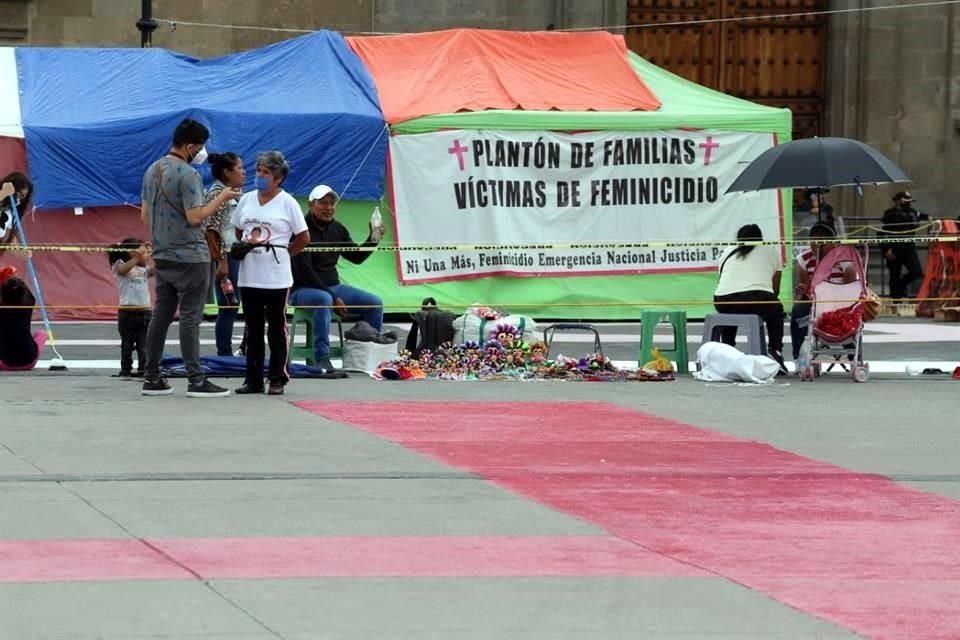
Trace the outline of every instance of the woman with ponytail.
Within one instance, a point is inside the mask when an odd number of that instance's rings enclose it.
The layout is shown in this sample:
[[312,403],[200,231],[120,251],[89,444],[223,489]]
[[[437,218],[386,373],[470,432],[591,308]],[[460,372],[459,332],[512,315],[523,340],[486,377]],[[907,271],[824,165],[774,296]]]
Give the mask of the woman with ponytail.
[[[205,220],[202,225],[216,270],[214,290],[218,306],[218,312],[215,328],[217,356],[233,356],[232,337],[239,304],[239,290],[237,286],[240,262],[229,256],[230,249],[236,240],[231,218],[237,205],[237,199],[228,199],[222,203],[215,213]],[[205,202],[213,201],[226,188],[242,189],[246,180],[242,159],[233,152],[211,154],[208,159],[215,182],[205,194]],[[244,350],[245,345],[242,341],[239,349]]]
[[[714,298],[715,306],[719,313],[734,314],[755,314],[765,322],[769,355],[780,364],[782,375],[787,373],[782,354],[785,316],[783,306],[778,297],[783,266],[779,246],[759,244],[763,239],[761,230],[757,224],[748,224],[738,229],[737,244],[726,251],[721,258],[719,265],[719,279]],[[721,331],[721,338],[724,343],[735,347],[736,327],[724,327]]]

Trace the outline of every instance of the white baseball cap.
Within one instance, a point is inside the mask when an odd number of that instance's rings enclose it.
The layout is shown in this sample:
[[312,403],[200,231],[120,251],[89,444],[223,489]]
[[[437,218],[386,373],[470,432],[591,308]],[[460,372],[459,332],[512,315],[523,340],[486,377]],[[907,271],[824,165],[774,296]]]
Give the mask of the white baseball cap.
[[319,200],[332,193],[338,201],[339,198],[338,194],[330,187],[326,185],[318,185],[309,193],[309,201]]

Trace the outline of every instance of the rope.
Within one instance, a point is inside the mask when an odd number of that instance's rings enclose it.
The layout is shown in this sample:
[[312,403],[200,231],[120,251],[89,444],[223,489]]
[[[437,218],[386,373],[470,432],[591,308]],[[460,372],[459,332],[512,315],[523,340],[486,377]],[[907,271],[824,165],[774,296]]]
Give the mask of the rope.
[[[508,303],[503,302],[491,303],[471,303],[471,306],[512,309],[530,309],[559,307],[568,308],[642,307],[697,306],[745,304],[741,301],[715,302],[712,298],[693,300],[663,300],[630,302],[618,300],[606,302],[578,302]],[[115,310],[121,307],[117,304],[90,304],[86,305],[3,306],[7,309],[57,309],[61,310],[94,309]],[[395,309],[399,311],[420,310],[420,305],[383,304],[385,305],[349,305],[349,309],[363,309],[372,308]],[[917,304],[924,302],[949,302],[958,300],[957,296],[951,297],[903,299],[902,305]],[[792,304],[811,303],[810,299],[781,299],[769,301],[750,301],[749,304]],[[304,309],[334,309],[333,305],[291,305],[287,308]],[[859,298],[838,299],[831,298],[829,302],[846,302],[853,303],[863,300]],[[242,306],[221,306],[222,309],[242,309]],[[881,302],[891,299],[885,297]]]
[[[586,250],[682,248],[688,247],[703,248],[743,245],[756,246],[784,246],[847,245],[877,245],[945,242],[960,242],[960,236],[909,236],[902,232],[902,237],[891,236],[882,238],[866,237],[815,239],[792,239],[739,242],[735,240],[663,240],[624,242],[548,243],[484,244],[469,243],[431,244],[415,244],[381,243],[376,246],[363,246],[332,244],[320,246],[308,246],[304,251],[318,253],[352,251],[372,252],[379,251],[391,252],[406,251],[484,251],[507,250],[512,251],[535,250]],[[104,253],[111,251],[111,245],[99,243],[73,244],[42,243],[19,249],[45,252]]]
[[339,202],[347,191],[372,152],[376,147],[380,139],[383,135],[383,133],[389,129],[389,125],[385,124],[357,167],[353,174],[337,198],[336,202]]
[[[321,29],[305,29],[274,27],[268,27],[256,25],[243,25],[186,21],[173,19],[168,19],[156,18],[155,22],[169,25],[171,31],[175,31],[178,26],[188,26],[206,28],[224,28],[238,30],[251,30],[284,33],[292,33],[299,34],[314,33]],[[359,35],[401,35],[397,32],[358,31],[337,29],[341,33]],[[327,25],[333,27],[337,25]]]
[[[682,26],[778,19],[783,18],[787,19],[791,18],[856,13],[863,13],[875,11],[909,9],[960,4],[960,0],[941,0],[936,2],[909,3],[871,7],[853,8],[790,13],[705,19],[638,24],[597,27],[581,27],[558,29],[556,30],[566,32],[591,31],[602,29],[613,31],[625,31],[633,29],[652,28],[670,26]],[[663,12],[670,11],[664,7]]]
[[[683,26],[779,19],[873,12],[877,11],[924,8],[960,4],[960,0],[939,0],[934,2],[907,3],[870,7],[864,7],[777,14],[720,18],[711,18],[623,25],[600,25],[554,29],[558,32],[608,31],[624,31],[671,26]],[[187,21],[157,18],[156,22],[169,25],[172,32],[179,26],[187,26],[203,28],[216,28],[240,30],[252,30],[268,32],[303,34],[316,32],[320,29],[303,29],[249,25]],[[390,35],[407,35],[403,32],[346,30],[339,30],[342,34],[379,36]],[[664,7],[662,12],[666,13],[670,10]],[[337,25],[326,25],[333,28]]]

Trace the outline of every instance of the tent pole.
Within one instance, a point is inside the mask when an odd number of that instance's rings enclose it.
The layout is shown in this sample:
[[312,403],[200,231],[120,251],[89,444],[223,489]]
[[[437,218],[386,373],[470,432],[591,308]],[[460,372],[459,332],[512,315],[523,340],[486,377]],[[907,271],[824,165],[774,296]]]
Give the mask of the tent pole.
[[152,32],[156,30],[158,26],[158,22],[152,18],[152,0],[142,0],[142,6],[141,17],[136,23],[137,28],[141,31],[141,48],[152,48]]
[[42,294],[39,281],[32,257],[29,251],[29,245],[20,218],[14,194],[10,196],[11,212],[16,232],[22,245],[27,252],[27,261],[28,269],[34,288],[36,301],[39,308],[49,344],[56,358],[52,361],[50,371],[66,370],[62,357],[56,349],[54,335]]

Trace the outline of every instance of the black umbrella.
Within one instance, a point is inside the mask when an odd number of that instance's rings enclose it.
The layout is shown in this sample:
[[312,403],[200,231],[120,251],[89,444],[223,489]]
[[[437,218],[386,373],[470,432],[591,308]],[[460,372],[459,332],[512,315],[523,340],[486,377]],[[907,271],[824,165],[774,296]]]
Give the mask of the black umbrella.
[[764,190],[768,189],[801,187],[815,189],[835,186],[911,182],[904,172],[891,161],[872,147],[853,139],[826,137],[802,139],[775,146],[763,153],[749,164],[725,192]]

